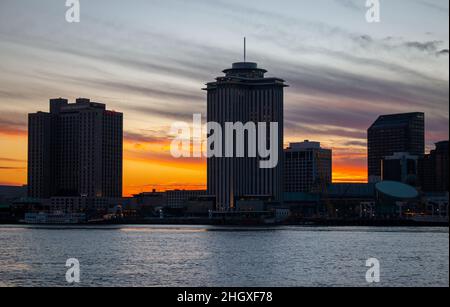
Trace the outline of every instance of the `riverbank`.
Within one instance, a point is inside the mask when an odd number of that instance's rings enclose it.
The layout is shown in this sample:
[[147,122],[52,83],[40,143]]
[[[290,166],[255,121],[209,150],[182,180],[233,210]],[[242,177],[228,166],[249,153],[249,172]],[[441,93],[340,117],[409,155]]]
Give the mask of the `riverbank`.
[[[183,219],[176,218],[172,219],[158,219],[129,220],[103,221],[98,221],[85,223],[69,224],[74,226],[79,225],[166,225],[188,225],[196,226],[200,225],[211,226],[244,226],[248,227],[273,226],[324,226],[355,227],[449,227],[449,222],[435,222],[425,221],[403,220],[343,220],[321,219],[309,219],[294,221],[275,223],[269,223],[247,220],[249,221],[215,220],[201,218]],[[0,221],[0,225],[33,225],[28,223],[10,221]],[[46,225],[56,225],[50,223]],[[47,224],[38,224],[42,226]]]

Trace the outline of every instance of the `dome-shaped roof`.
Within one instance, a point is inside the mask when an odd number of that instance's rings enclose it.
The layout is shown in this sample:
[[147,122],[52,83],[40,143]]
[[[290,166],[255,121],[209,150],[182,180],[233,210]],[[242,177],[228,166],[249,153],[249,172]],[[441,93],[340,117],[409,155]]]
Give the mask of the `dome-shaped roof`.
[[418,191],[413,187],[399,182],[389,181],[384,181],[377,184],[376,185],[376,190],[381,193],[389,197],[395,198],[398,199],[413,199],[418,197]]

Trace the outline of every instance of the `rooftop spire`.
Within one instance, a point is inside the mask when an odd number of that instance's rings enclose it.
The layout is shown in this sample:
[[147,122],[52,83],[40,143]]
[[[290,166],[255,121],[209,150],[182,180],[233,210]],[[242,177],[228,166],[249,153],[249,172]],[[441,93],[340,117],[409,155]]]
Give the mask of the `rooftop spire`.
[[246,61],[246,37],[244,37],[244,64]]

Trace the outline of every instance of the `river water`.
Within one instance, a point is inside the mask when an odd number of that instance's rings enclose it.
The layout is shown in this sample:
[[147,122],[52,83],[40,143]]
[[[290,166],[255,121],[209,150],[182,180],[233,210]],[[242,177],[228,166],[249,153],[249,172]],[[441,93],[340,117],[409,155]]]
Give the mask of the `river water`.
[[68,286],[66,279],[66,260],[75,257],[80,263],[80,286],[139,286],[248,287],[281,286],[295,287],[306,286],[372,286],[366,282],[366,261],[370,258],[376,258],[380,263],[380,286],[449,286],[449,228],[300,227],[248,228],[201,226],[158,226],[50,227],[0,226],[0,286]]

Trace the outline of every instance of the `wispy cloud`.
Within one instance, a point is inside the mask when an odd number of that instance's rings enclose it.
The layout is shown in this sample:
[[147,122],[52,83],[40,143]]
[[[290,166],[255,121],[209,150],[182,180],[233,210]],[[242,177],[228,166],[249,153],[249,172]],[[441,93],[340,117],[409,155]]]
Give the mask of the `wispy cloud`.
[[[240,40],[245,34],[252,43],[249,48],[249,56],[274,75],[285,79],[290,86],[285,93],[286,135],[291,140],[308,138],[317,139],[336,149],[338,154],[353,156],[359,166],[365,163],[358,150],[364,146],[367,127],[382,113],[421,111],[427,113],[427,135],[428,145],[448,136],[448,78],[448,38],[437,35],[448,23],[448,16],[440,23],[436,21],[437,11],[449,5],[442,1],[417,1],[408,13],[423,25],[419,29],[407,19],[397,16],[395,32],[380,25],[376,27],[341,19],[318,6],[319,1],[287,1],[280,5],[268,1],[176,0],[158,1],[157,5],[143,1],[134,6],[128,5],[125,13],[122,1],[94,1],[83,8],[83,22],[75,26],[66,24],[56,8],[49,4],[31,4],[30,11],[22,9],[26,2],[7,0],[3,5],[0,15],[0,133],[26,136],[27,112],[47,109],[47,99],[53,96],[75,97],[86,96],[104,102],[109,106],[125,113],[125,139],[136,145],[141,144],[163,145],[172,121],[191,121],[193,113],[206,113],[206,95],[201,89],[206,82],[211,81],[241,56]],[[319,2],[352,16],[364,7],[365,1],[332,0]],[[136,160],[152,158],[132,148],[128,151]],[[152,152],[153,157],[166,161],[165,152]],[[356,151],[353,155],[343,152],[345,145]],[[425,37],[418,34],[419,31],[432,33]],[[174,6],[184,12],[173,11]],[[101,5],[108,4],[108,11]]]
[[27,168],[23,167],[18,167],[0,166],[0,170],[24,170]]
[[23,135],[27,134],[27,115],[19,113],[13,112],[4,111],[0,113],[0,134],[13,135]]
[[357,11],[359,12],[363,10],[365,2],[365,1],[347,0],[333,0],[346,8]]
[[10,158],[0,157],[0,161],[7,162],[12,162],[23,163],[27,161],[25,160],[20,159],[16,159]]
[[425,8],[430,8],[434,10],[447,15],[448,18],[448,13],[449,9],[448,5],[448,1],[432,0],[416,0],[416,2],[422,6],[427,7]]

